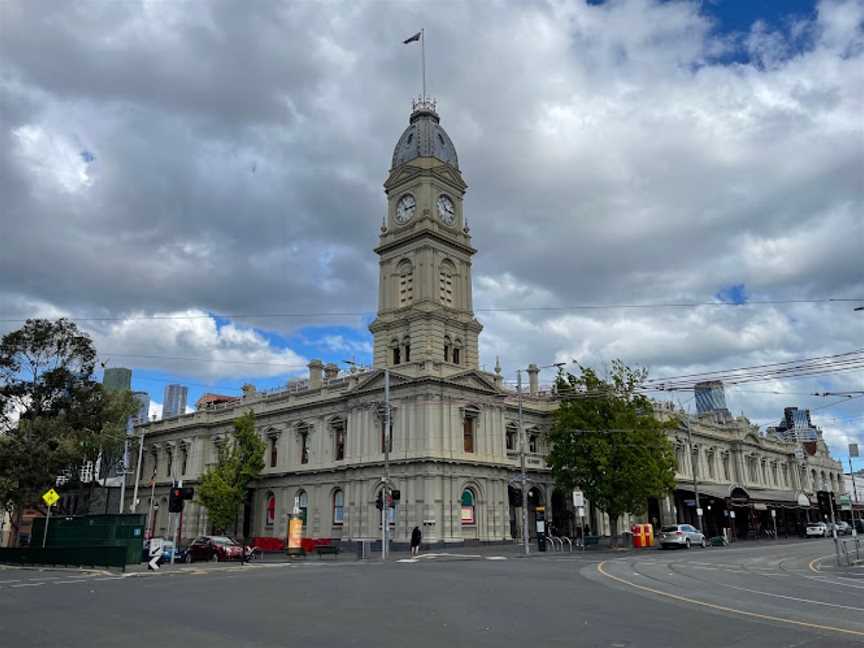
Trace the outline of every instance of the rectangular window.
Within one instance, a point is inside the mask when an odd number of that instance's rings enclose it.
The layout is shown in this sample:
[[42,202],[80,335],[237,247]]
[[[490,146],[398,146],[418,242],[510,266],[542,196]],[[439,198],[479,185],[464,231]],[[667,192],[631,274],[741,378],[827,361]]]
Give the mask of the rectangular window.
[[166,476],[172,477],[173,467],[173,451],[168,449],[167,453],[167,457]]
[[335,431],[335,461],[344,460],[345,456],[345,431],[344,424],[339,424]]
[[333,498],[334,505],[333,508],[333,525],[342,525],[344,522],[344,494],[341,490],[335,492]]
[[457,347],[455,348],[454,348],[452,352],[453,358],[453,363],[456,364],[460,364],[460,355],[461,349]]
[[275,436],[270,438],[270,467],[276,467],[278,460],[278,452],[277,439]]
[[392,350],[393,362],[394,365],[397,365],[401,363],[401,358],[400,349],[397,347]]
[[444,272],[440,272],[439,279],[439,290],[441,301],[444,305],[453,306],[453,280],[451,274]]
[[307,464],[309,461],[308,434],[308,432],[304,432],[300,434],[301,438],[301,464]]
[[516,430],[511,427],[508,427],[505,434],[505,440],[506,450],[511,451],[515,450],[516,440]]
[[407,305],[411,303],[413,299],[413,273],[408,274],[404,274],[400,276],[400,305]]
[[188,447],[184,447],[181,451],[181,460],[182,458],[181,467],[181,475],[185,475],[187,471],[188,463]]
[[538,435],[535,433],[531,433],[529,436],[529,453],[538,453]]
[[474,419],[466,417],[463,422],[463,431],[464,451],[467,453],[474,453]]
[[708,475],[712,480],[715,476],[715,465],[714,467],[715,459],[715,455],[712,453],[707,454]]

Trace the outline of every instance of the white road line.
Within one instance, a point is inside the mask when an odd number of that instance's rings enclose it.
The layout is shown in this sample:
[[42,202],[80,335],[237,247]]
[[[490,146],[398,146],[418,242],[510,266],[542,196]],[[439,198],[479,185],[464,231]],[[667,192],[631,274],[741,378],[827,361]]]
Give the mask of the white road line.
[[57,585],[61,584],[78,583],[87,582],[87,579],[68,579],[70,580],[58,581],[53,582],[53,584]]
[[91,579],[94,581],[106,581],[119,580],[123,580],[126,578],[123,576],[116,576],[114,577],[106,577]]
[[14,588],[42,586],[46,583],[42,582],[38,582],[36,583],[25,583],[14,585],[10,586]]

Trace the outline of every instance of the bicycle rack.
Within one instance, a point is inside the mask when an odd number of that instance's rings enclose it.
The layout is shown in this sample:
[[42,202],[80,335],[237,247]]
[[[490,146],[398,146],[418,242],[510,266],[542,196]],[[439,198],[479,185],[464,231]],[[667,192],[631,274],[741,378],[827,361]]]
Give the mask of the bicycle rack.
[[563,541],[567,542],[569,546],[569,552],[571,552],[572,554],[573,548],[573,544],[570,538],[566,536],[562,536],[564,537],[561,537],[562,545],[562,552],[563,550]]

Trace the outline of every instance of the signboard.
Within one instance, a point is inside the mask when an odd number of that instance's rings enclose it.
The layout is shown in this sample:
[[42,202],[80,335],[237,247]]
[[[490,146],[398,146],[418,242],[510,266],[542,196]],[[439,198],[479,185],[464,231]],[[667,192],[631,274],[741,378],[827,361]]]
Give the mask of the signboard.
[[849,446],[849,457],[851,458],[855,457],[859,457],[859,447],[857,443],[850,443]]
[[584,496],[583,492],[575,489],[572,493],[573,505],[575,509],[577,509],[584,506]]
[[701,517],[702,515],[703,517],[703,509],[701,508],[697,508],[696,510],[697,516]]
[[770,513],[772,518],[776,518],[776,511],[775,509],[771,509]]
[[288,550],[300,550],[302,547],[301,543],[302,539],[303,520],[299,517],[292,517],[289,519],[288,542]]
[[52,488],[45,492],[42,496],[43,501],[50,507],[54,505],[60,498],[56,491]]

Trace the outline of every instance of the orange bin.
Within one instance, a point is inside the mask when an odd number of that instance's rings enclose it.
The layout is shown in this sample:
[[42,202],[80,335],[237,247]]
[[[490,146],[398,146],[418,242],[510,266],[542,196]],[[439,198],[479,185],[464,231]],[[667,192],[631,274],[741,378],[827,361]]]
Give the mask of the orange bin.
[[633,548],[643,548],[652,547],[654,543],[653,525],[649,524],[634,524],[631,528]]

